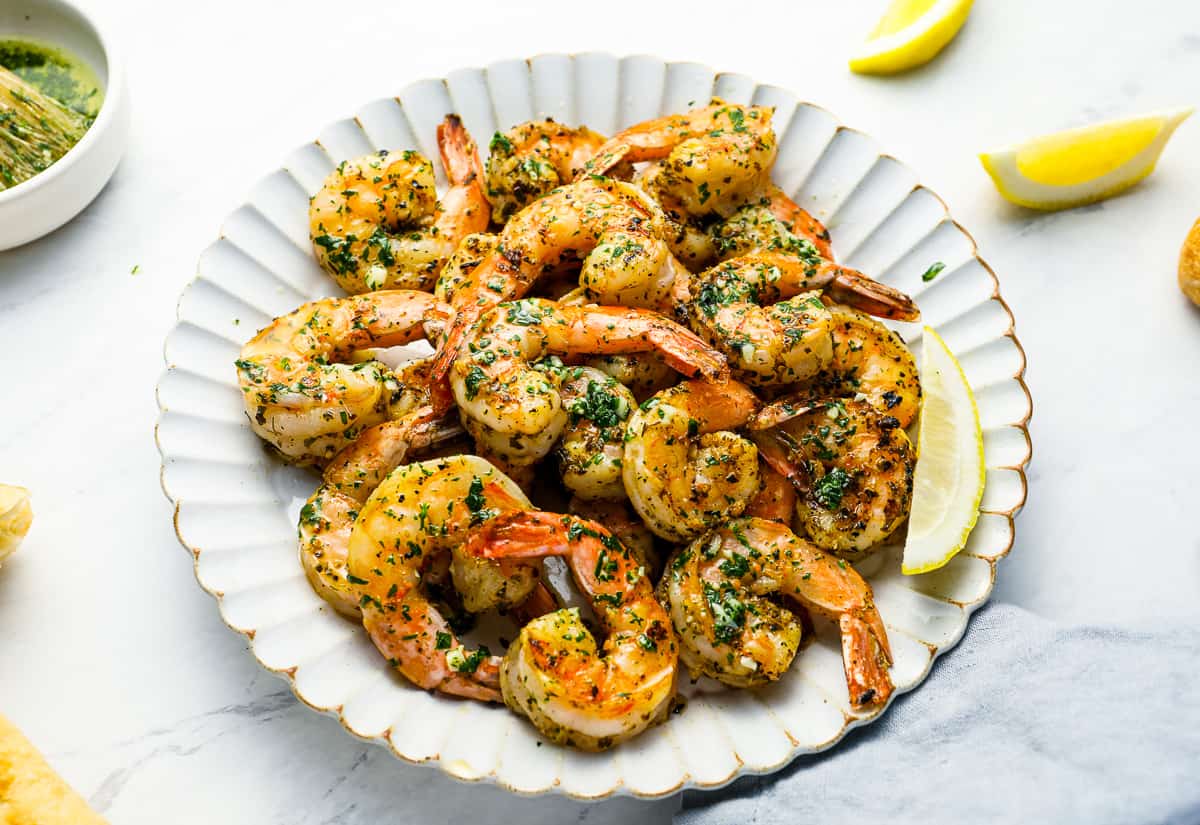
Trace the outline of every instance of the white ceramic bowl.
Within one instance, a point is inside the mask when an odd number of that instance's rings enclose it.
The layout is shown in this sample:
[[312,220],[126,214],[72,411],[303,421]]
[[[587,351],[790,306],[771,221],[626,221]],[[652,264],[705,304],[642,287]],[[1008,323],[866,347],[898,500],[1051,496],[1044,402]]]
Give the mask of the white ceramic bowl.
[[[215,597],[225,623],[246,638],[261,665],[284,678],[305,704],[336,717],[350,734],[378,742],[406,761],[434,766],[462,780],[495,782],[520,794],[561,793],[588,800],[619,794],[658,797],[686,787],[716,787],[742,774],[774,771],[796,757],[833,746],[850,729],[878,718],[879,710],[859,712],[849,706],[836,631],[824,626],[781,681],[760,690],[728,690],[709,680],[681,686],[687,709],[638,738],[604,754],[587,754],[543,743],[528,721],[498,706],[457,700],[416,689],[387,667],[359,626],[337,615],[309,587],[297,559],[296,523],[300,507],[320,481],[315,474],[285,465],[267,452],[247,424],[233,362],[253,331],[303,302],[338,290],[313,259],[307,220],[308,200],[337,162],[381,148],[416,148],[436,159],[435,127],[447,112],[457,112],[483,146],[495,129],[545,115],[609,133],[645,118],[681,111],[712,96],[773,106],[780,147],[773,180],[827,224],[839,259],[911,294],[957,356],[976,394],[985,440],[987,479],[979,521],[964,551],[938,572],[902,577],[898,548],[892,548],[858,566],[871,582],[894,650],[897,695],[920,685],[936,656],[954,646],[992,590],[997,561],[1012,547],[1014,516],[1024,503],[1031,403],[1023,381],[1025,361],[995,277],[941,200],[871,139],[787,91],[692,63],[667,63],[656,58],[586,54],[507,61],[416,83],[329,126],[256,184],[245,202],[229,215],[178,302],[178,322],[165,343],[167,370],[158,387],[162,487],[175,506],[176,529],[202,587]],[[947,266],[935,280],[925,283],[920,275],[936,260]],[[899,327],[912,345],[919,340],[920,326]]]
[[11,37],[32,39],[61,47],[85,62],[93,69],[104,87],[105,98],[96,120],[80,142],[49,169],[18,185],[0,192],[0,250],[12,248],[44,236],[73,218],[95,198],[113,174],[125,149],[129,128],[129,112],[123,64],[113,40],[96,19],[80,7],[65,0],[4,0],[0,5],[0,39]]

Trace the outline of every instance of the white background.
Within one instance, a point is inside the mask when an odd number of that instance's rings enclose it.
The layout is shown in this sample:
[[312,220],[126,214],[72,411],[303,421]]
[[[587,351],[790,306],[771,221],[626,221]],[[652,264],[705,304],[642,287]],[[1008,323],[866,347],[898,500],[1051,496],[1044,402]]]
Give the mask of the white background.
[[[594,822],[665,821],[677,803],[620,801],[587,806],[555,799],[525,800],[409,766],[347,737],[335,722],[299,706],[279,681],[261,671],[194,581],[188,555],[177,545],[158,480],[153,389],[177,296],[220,223],[254,181],[327,123],[416,79],[505,57],[595,49],[700,61],[792,89],[877,138],[944,198],[998,273],[1028,356],[1034,410],[1030,496],[1011,556],[1000,565],[996,597],[1063,621],[1108,622],[1151,614],[1166,622],[1198,613],[1195,594],[1200,581],[1200,415],[1200,315],[1174,287],[1179,243],[1200,212],[1200,116],[1179,129],[1154,176],[1126,196],[1089,208],[1042,216],[1001,202],[975,157],[978,151],[1042,132],[1127,113],[1200,102],[1200,3],[1162,0],[980,0],[960,37],[931,65],[898,79],[862,79],[845,70],[847,52],[869,29],[884,2],[626,3],[389,3],[104,1],[103,8],[127,46],[135,127],[128,155],[107,190],[77,221],[42,241],[0,256],[0,480],[33,489],[37,521],[21,552],[0,572],[0,710],[15,720],[89,800],[116,823]],[[865,793],[887,793],[858,777]]]

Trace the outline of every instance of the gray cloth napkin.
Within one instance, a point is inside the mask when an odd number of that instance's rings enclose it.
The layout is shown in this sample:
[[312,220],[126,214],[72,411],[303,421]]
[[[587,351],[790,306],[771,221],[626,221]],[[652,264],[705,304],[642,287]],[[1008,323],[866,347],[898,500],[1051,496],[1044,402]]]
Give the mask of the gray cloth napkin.
[[853,732],[831,752],[804,757],[771,777],[748,777],[719,792],[687,792],[675,825],[808,825],[934,823],[1117,823],[1193,825],[1200,822],[1200,626],[1166,627],[1143,631],[1097,626],[1063,627],[1009,605],[991,605],[973,617],[965,640],[936,663],[928,680],[915,691],[899,698],[878,722]]

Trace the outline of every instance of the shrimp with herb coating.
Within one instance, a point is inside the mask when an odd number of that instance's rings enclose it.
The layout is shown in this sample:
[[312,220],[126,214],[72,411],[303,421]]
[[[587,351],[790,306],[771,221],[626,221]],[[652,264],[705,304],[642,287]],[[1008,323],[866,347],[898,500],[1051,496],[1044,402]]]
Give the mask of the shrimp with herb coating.
[[895,418],[901,428],[906,428],[915,420],[920,407],[921,387],[915,358],[898,333],[872,318],[851,308],[835,304],[828,307],[832,321],[833,357],[828,366],[806,383],[800,394],[813,398],[859,398],[867,401],[883,414]]
[[741,105],[714,100],[711,104],[682,114],[670,115],[640,123],[619,132],[597,151],[591,171],[603,171],[618,159],[630,162],[658,161],[653,174],[643,179],[643,184],[652,195],[665,194],[691,216],[719,215],[725,217],[744,204],[757,198],[770,184],[770,174],[777,152],[777,140],[771,125],[773,108]]
[[[447,553],[455,553],[454,581],[459,590],[469,589],[479,571],[474,559],[456,554],[471,528],[503,512],[529,508],[529,502],[516,484],[483,459],[473,456],[455,456],[404,465],[394,470],[367,499],[352,527],[349,543],[348,569],[359,587],[363,623],[373,643],[394,668],[419,687],[486,701],[500,701],[499,660],[484,647],[467,650],[421,585],[425,568]],[[515,560],[499,571],[505,579],[502,587],[491,587],[486,600],[491,607],[513,606],[524,600],[538,583],[537,563]]]
[[661,238],[665,220],[659,207],[643,192],[632,184],[595,176],[561,188],[523,209],[506,224],[493,251],[455,289],[450,302],[457,315],[441,338],[432,373],[435,382],[444,380],[461,351],[469,329],[491,306],[525,296],[540,277],[561,269],[567,262],[586,260],[597,247],[604,247],[600,254],[611,255],[610,245],[626,249],[647,249],[646,260],[660,260],[655,250],[663,246]]
[[361,349],[402,345],[426,338],[424,323],[427,316],[444,315],[450,311],[427,293],[405,290],[387,290],[360,296],[316,300],[272,321],[243,347],[236,365],[246,413],[254,432],[274,447],[285,459],[297,464],[323,465],[367,428],[393,416],[392,405],[405,398],[405,388],[390,368],[375,359],[350,363]]
[[510,465],[527,465],[549,454],[570,418],[560,393],[561,371],[534,362],[552,356],[657,351],[677,370],[689,376],[721,377],[727,372],[724,358],[683,327],[651,311],[616,307],[568,306],[542,299],[523,299],[493,307],[474,325],[450,375],[451,388],[466,427],[483,449]]
[[361,618],[358,583],[347,570],[350,534],[359,509],[389,473],[415,453],[448,440],[461,433],[461,428],[449,421],[431,418],[427,408],[404,417],[387,421],[370,428],[337,455],[324,469],[322,484],[301,509],[298,528],[301,564],[313,590],[342,615],[352,618]]
[[318,262],[348,293],[355,294],[388,288],[432,289],[440,270],[465,236],[486,231],[490,220],[490,206],[484,194],[481,167],[476,146],[456,115],[448,115],[438,129],[439,149],[451,186],[439,201],[432,162],[414,150],[384,151],[339,164],[310,203],[310,235]]
[[588,501],[622,499],[626,496],[622,476],[622,460],[627,421],[637,403],[631,391],[609,376],[593,368],[578,366],[563,367],[559,390],[568,418],[556,448],[563,484],[577,497]]
[[629,419],[622,463],[623,481],[631,502],[652,533],[671,541],[686,541],[742,512],[759,489],[758,451],[752,442],[733,431],[750,421],[760,403],[751,391],[739,382],[686,381],[657,394],[642,404]]
[[530,203],[544,196],[560,186],[570,183],[584,168],[586,163],[605,141],[604,137],[585,126],[571,127],[547,119],[521,123],[502,133],[497,131],[489,143],[489,155],[486,165],[487,195],[497,222],[503,223]]
[[758,413],[760,419],[774,419],[775,425],[752,433],[766,462],[790,479],[797,490],[796,524],[814,544],[841,557],[857,560],[882,544],[909,515],[916,451],[896,418],[880,412],[865,400],[835,399],[796,408],[788,400]]
[[658,589],[679,637],[682,662],[693,670],[735,687],[757,687],[779,679],[790,666],[802,639],[802,624],[795,615],[773,599],[788,601],[837,621],[841,633],[843,662],[851,706],[857,709],[886,703],[894,688],[889,674],[891,655],[886,629],[875,607],[870,586],[850,565],[829,555],[777,522],[756,518],[733,519],[678,551],[669,561]]
[[503,514],[474,530],[462,549],[467,554],[495,560],[534,559],[554,555],[565,557],[579,589],[590,598],[606,638],[601,646],[576,609],[560,610],[541,617],[524,626],[502,661],[500,677],[505,703],[516,712],[527,716],[542,734],[553,741],[591,751],[602,751],[637,735],[666,716],[675,693],[678,653],[668,614],[656,598],[642,560],[600,524],[573,516],[535,511]]

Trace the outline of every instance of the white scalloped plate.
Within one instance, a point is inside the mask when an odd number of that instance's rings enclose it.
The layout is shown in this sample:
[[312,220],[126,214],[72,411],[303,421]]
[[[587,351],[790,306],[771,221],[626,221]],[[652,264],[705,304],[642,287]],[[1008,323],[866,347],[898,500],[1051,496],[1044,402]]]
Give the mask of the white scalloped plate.
[[[230,215],[179,300],[178,323],[165,342],[166,371],[158,386],[162,487],[174,504],[178,539],[193,554],[196,579],[216,599],[225,623],[247,637],[260,664],[284,678],[305,704],[337,717],[350,733],[385,745],[406,762],[432,764],[460,779],[490,781],[524,795],[556,792],[591,800],[619,793],[654,798],[688,787],[713,788],[744,774],[775,771],[797,756],[831,747],[851,728],[877,718],[849,708],[836,637],[824,629],[780,683],[759,691],[729,691],[707,682],[685,686],[686,710],[641,737],[603,755],[586,754],[541,743],[529,723],[501,707],[454,700],[414,689],[386,667],[360,628],[338,616],[309,589],[297,560],[295,529],[300,504],[316,486],[316,476],[284,465],[265,452],[245,421],[233,363],[250,332],[303,302],[338,291],[313,261],[307,231],[307,200],[338,161],[381,148],[415,148],[436,159],[435,126],[447,112],[457,112],[482,143],[498,128],[545,116],[611,133],[629,124],[719,98],[774,106],[780,145],[774,180],[829,226],[839,259],[917,297],[925,322],[937,328],[957,355],[975,391],[985,435],[987,482],[979,521],[965,550],[941,571],[917,577],[901,577],[895,549],[864,566],[894,646],[897,694],[917,687],[936,656],[960,640],[970,615],[992,592],[996,563],[1013,545],[1013,517],[1025,502],[1031,403],[1023,378],[1025,359],[993,272],[978,257],[973,239],[949,217],[945,204],[868,137],[787,91],[690,63],[666,63],[653,57],[586,54],[508,61],[410,85],[395,98],[368,103],[353,118],[333,123],[257,184],[246,202]],[[930,283],[919,276],[939,259],[947,269]],[[919,327],[901,329],[915,345]]]

